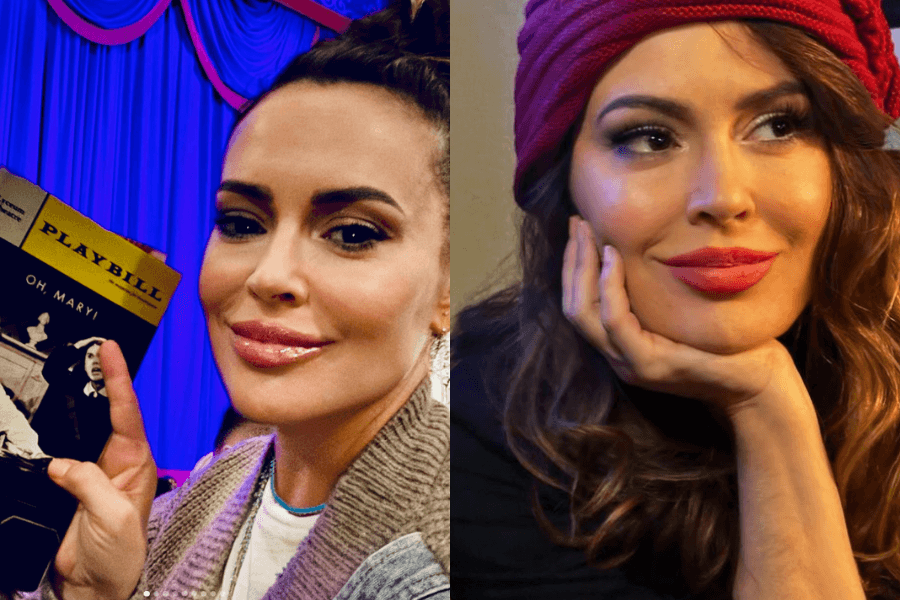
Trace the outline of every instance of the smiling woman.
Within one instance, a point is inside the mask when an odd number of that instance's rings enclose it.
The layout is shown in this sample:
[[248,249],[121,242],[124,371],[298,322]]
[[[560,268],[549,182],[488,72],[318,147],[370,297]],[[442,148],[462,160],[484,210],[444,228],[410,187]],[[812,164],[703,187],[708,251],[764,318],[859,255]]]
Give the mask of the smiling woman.
[[323,43],[293,61],[262,96],[246,108],[231,134],[216,199],[217,218],[206,249],[199,286],[214,355],[234,408],[250,420],[270,426],[276,434],[244,441],[197,468],[182,487],[152,502],[156,474],[128,377],[114,343],[103,345],[102,364],[110,399],[113,435],[98,464],[53,461],[49,475],[82,504],[56,559],[54,571],[38,591],[43,597],[123,599],[149,596],[243,598],[449,598],[449,411],[430,396],[431,348],[449,328],[449,108],[448,7],[445,0],[427,0],[414,11],[409,0],[397,0],[386,10],[355,22],[341,38]]
[[[442,256],[447,195],[432,166],[441,146],[440,134],[411,101],[372,83],[340,80],[325,83],[300,77],[275,89],[253,107],[234,130],[226,156],[216,205],[218,214],[200,275],[200,296],[207,318],[213,353],[235,409],[249,419],[276,427],[270,502],[309,522],[280,533],[296,545],[306,538],[317,513],[325,512],[338,480],[391,419],[416,395],[426,396],[431,345],[448,327],[449,282]],[[265,554],[273,567],[254,573],[236,548],[224,571],[238,597],[261,595],[294,552],[270,547],[265,519],[257,517],[252,534],[247,528],[248,551]],[[448,550],[440,531],[429,530],[422,550],[447,556]],[[381,477],[401,477],[410,456],[378,467]],[[400,497],[376,503],[384,510],[409,512]],[[440,407],[421,404],[430,428],[439,423]],[[440,465],[420,466],[430,477],[440,479]],[[449,490],[424,490],[417,490],[436,501]],[[439,451],[440,439],[419,438]],[[408,494],[412,482],[395,480]],[[361,478],[356,493],[368,495]],[[422,436],[415,428],[402,435]],[[365,375],[348,382],[350,373]],[[408,577],[424,575],[414,569]]]
[[[446,327],[447,277],[441,262],[446,196],[431,172],[439,135],[412,105],[381,87],[355,83],[323,84],[302,81],[285,86],[257,105],[235,130],[225,162],[217,204],[217,225],[207,249],[200,280],[201,298],[209,319],[211,342],[235,407],[251,420],[301,422],[337,415],[354,445],[364,442],[372,433],[358,431],[362,424],[377,431],[421,382],[426,373],[432,336]],[[368,374],[355,386],[347,387],[347,372]],[[292,401],[298,388],[305,389],[302,402]],[[320,494],[306,502],[312,506],[325,500]],[[359,447],[346,449],[353,456]]]
[[[812,125],[810,102],[800,83],[776,56],[759,45],[742,25],[725,22],[687,25],[648,36],[607,71],[590,96],[583,123],[574,142],[568,191],[578,212],[590,225],[598,244],[610,244],[622,257],[632,310],[646,329],[706,351],[731,353],[756,346],[785,332],[796,320],[810,299],[814,252],[824,230],[831,203],[831,170],[823,137]],[[680,68],[690,65],[691,78],[666,76]],[[679,319],[672,319],[673,306],[678,306]]]
[[464,598],[898,599],[900,593],[900,159],[883,147],[886,129],[900,113],[900,72],[877,1],[735,0],[649,0],[645,2],[529,0],[519,41],[520,61],[516,82],[516,201],[526,211],[521,228],[522,281],[461,313],[453,339],[453,587]]

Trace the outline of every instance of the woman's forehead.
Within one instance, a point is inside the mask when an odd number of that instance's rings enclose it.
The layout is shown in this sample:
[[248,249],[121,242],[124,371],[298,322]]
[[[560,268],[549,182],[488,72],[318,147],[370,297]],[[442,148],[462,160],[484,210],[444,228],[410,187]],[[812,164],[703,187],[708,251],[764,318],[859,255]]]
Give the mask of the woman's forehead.
[[755,38],[744,24],[736,21],[694,23],[657,32],[644,39],[629,50],[601,76],[591,96],[590,102],[594,104],[617,95],[640,90],[644,93],[663,95],[691,95],[717,88],[730,95],[738,95],[774,86],[795,78],[776,55]]
[[300,80],[276,90],[259,102],[237,127],[229,143],[229,149],[243,138],[249,138],[256,144],[278,144],[286,146],[308,146],[313,142],[331,141],[353,145],[358,137],[362,142],[389,145],[396,140],[397,144],[413,142],[426,144],[434,141],[422,132],[430,128],[420,111],[394,93],[375,85],[347,82],[318,83]]
[[431,124],[414,109],[395,95],[376,86],[346,83],[322,84],[300,82],[279,89],[253,109],[236,130],[231,140],[223,169],[223,180],[236,180],[269,186],[275,192],[282,191],[296,195],[309,195],[315,189],[358,187],[371,187],[383,190],[393,197],[420,198],[435,179],[434,160],[440,142]]

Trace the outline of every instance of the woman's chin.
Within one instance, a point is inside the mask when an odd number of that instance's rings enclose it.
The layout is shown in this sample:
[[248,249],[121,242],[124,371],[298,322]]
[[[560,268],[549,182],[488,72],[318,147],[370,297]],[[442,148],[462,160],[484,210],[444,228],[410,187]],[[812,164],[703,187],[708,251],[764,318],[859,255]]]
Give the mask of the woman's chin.
[[702,340],[695,344],[689,344],[698,349],[712,354],[725,355],[732,355],[747,351],[757,347],[763,344],[766,340],[744,340],[730,340],[726,341],[718,340]]
[[665,327],[659,334],[677,343],[687,345],[704,352],[720,355],[732,355],[751,350],[777,338],[783,331],[773,331],[768,336],[762,328],[751,330],[742,330],[742,328],[727,329],[720,327],[703,328],[695,327],[690,329]]
[[695,307],[683,307],[675,318],[672,310],[659,310],[659,306],[651,306],[646,310],[639,310],[646,307],[635,307],[634,312],[645,331],[655,333],[674,342],[684,344],[705,352],[721,355],[732,355],[751,350],[770,342],[787,332],[797,320],[799,310],[786,310],[782,307],[745,307],[717,306],[712,310],[705,306]]

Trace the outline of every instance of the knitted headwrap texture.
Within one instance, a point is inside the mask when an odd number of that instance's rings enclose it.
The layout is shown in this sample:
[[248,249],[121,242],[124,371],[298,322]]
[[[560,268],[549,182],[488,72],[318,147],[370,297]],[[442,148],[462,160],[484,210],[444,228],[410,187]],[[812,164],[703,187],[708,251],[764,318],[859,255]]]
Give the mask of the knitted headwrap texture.
[[529,0],[525,10],[525,21],[518,38],[520,59],[515,84],[515,142],[518,161],[515,177],[516,202],[523,203],[522,189],[540,176],[557,156],[561,139],[580,116],[598,80],[614,60],[649,34],[688,23],[747,18],[771,20],[797,26],[825,45],[850,67],[870,93],[876,104],[894,119],[900,116],[900,73],[888,25],[878,0],[763,0],[741,1],[677,0]]

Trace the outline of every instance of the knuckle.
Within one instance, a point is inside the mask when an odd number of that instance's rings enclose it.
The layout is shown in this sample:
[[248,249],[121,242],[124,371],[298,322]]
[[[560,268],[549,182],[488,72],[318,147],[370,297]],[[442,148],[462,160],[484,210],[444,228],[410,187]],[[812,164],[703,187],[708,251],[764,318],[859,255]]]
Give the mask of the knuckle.
[[139,516],[132,511],[127,507],[123,506],[116,509],[111,508],[107,512],[104,521],[104,528],[110,537],[119,541],[127,539],[129,535],[140,527]]
[[82,462],[72,466],[66,475],[69,479],[77,484],[84,485],[88,485],[95,481],[98,476],[104,476],[101,470],[96,464],[89,462]]
[[568,320],[579,329],[583,329],[586,322],[588,322],[588,312],[582,307],[571,305],[564,309],[564,314],[567,319]]
[[665,362],[654,358],[645,361],[641,366],[641,375],[647,382],[666,382],[670,380],[672,373],[671,367]]
[[119,511],[119,517],[117,521],[117,529],[119,533],[127,533],[141,526],[141,516],[136,506],[135,506],[129,502],[124,502]]
[[651,358],[646,358],[646,357],[635,365],[635,370],[638,376],[643,380],[649,382],[655,382],[659,380],[663,377],[665,370],[665,366],[658,361]]
[[601,321],[605,330],[611,334],[615,332],[621,325],[621,319],[613,315],[601,311]]

